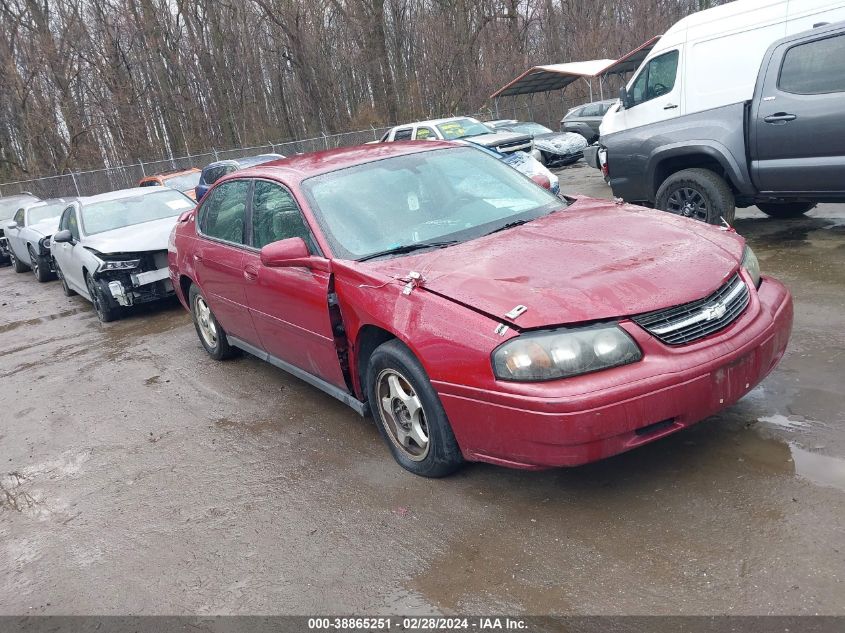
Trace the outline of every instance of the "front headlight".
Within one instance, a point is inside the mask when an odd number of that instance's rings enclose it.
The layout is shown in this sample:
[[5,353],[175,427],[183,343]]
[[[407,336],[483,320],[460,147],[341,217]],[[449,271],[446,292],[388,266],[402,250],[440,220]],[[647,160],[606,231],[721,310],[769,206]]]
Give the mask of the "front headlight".
[[761,281],[761,274],[759,261],[751,248],[746,245],[741,265],[746,271],[752,279],[756,288],[759,288]]
[[498,379],[514,381],[542,381],[584,374],[636,362],[642,358],[641,351],[631,337],[616,324],[530,333],[516,337],[499,346],[493,353],[492,358],[494,373]]
[[136,268],[140,263],[141,259],[136,259],[132,260],[113,260],[103,261],[99,269],[101,271],[111,271],[128,270]]

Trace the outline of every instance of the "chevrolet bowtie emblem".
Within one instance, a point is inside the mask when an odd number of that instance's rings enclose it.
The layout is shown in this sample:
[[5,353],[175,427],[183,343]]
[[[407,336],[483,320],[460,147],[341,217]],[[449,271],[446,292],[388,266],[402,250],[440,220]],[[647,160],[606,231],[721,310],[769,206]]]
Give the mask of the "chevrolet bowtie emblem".
[[724,303],[720,303],[706,308],[702,311],[702,316],[705,320],[709,321],[721,318],[727,312],[727,308]]

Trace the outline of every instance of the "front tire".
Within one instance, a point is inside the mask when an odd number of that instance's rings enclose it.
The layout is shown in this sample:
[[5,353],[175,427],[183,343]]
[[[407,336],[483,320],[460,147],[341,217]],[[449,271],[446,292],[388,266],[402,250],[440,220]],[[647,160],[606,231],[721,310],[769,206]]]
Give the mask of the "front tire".
[[237,349],[230,345],[226,333],[218,322],[197,285],[192,284],[189,291],[189,302],[193,322],[201,343],[209,355],[216,360],[224,360],[237,355]]
[[446,476],[456,471],[464,461],[445,412],[421,364],[406,346],[394,339],[379,346],[373,353],[368,366],[367,381],[369,403],[378,427],[394,458],[403,468],[417,475],[434,478]]
[[794,202],[789,203],[760,203],[756,205],[761,211],[772,218],[785,219],[798,218],[815,208],[816,203]]
[[36,254],[31,247],[28,247],[28,251],[31,263],[31,268],[38,281],[42,283],[46,282],[52,279],[52,273],[47,259]]
[[118,318],[119,314],[118,310],[112,306],[109,300],[105,295],[99,283],[95,282],[90,275],[86,275],[85,279],[91,300],[99,319],[103,323],[107,323],[113,321]]
[[712,171],[700,167],[677,172],[668,177],[658,189],[655,202],[655,208],[693,219],[716,225],[721,224],[723,219],[730,224],[735,220],[735,199],[732,191],[725,180]]
[[29,266],[19,260],[10,247],[9,252],[9,257],[13,268],[16,273],[23,273],[29,271]]

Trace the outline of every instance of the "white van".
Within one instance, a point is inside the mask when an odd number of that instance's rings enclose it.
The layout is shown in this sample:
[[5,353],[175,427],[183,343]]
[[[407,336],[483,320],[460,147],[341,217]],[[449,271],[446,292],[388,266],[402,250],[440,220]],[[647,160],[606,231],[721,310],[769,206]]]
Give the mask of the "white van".
[[662,36],[625,88],[631,102],[628,108],[613,107],[602,120],[599,133],[604,136],[633,128],[751,99],[763,55],[773,42],[787,35],[811,29],[818,23],[845,21],[845,2],[841,0],[736,0],[729,3],[693,14],[679,21]]

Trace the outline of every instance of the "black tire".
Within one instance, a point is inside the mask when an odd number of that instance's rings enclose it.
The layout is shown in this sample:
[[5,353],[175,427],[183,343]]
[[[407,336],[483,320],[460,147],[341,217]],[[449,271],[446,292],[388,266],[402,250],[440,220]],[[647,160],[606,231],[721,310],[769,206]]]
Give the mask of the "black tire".
[[38,281],[42,283],[49,281],[53,278],[53,274],[50,268],[50,263],[47,258],[37,255],[33,250],[31,246],[29,246],[28,251],[31,263],[31,268]]
[[732,224],[735,216],[735,199],[732,191],[724,179],[712,171],[700,167],[677,172],[668,177],[660,186],[656,194],[655,208],[715,225],[721,224],[723,220]]
[[[192,317],[199,340],[209,355],[216,360],[225,360],[236,356],[239,350],[230,344],[226,333],[208,306],[198,286],[191,284],[189,291],[189,304]],[[213,330],[215,334],[213,338],[207,336],[204,330],[208,331]],[[206,330],[207,326],[211,330]]]
[[788,203],[760,203],[756,205],[761,211],[771,217],[779,219],[784,219],[797,218],[802,216],[814,208],[817,203],[797,202],[792,202]]
[[76,295],[77,293],[69,287],[60,268],[54,258],[53,262],[53,266],[56,272],[56,274],[61,283],[63,292],[66,297],[70,297]]
[[[446,476],[456,471],[464,462],[462,455],[442,405],[427,376],[423,367],[410,350],[398,340],[394,339],[379,346],[371,356],[367,372],[367,391],[370,407],[380,432],[396,461],[405,469],[417,475],[433,478]],[[427,435],[427,443],[424,449],[412,439],[408,440],[408,447],[404,447],[394,430],[393,413],[386,413],[381,398],[390,399],[390,395],[379,396],[380,385],[390,389],[391,395],[390,377],[395,377],[402,382],[402,394],[415,398],[420,405],[421,427]],[[391,408],[394,413],[403,406],[401,400],[394,395]],[[408,430],[414,423],[408,420]],[[413,433],[405,433],[406,438]]]
[[105,294],[100,283],[96,282],[91,276],[86,274],[85,280],[92,303],[99,319],[103,323],[107,323],[113,321],[119,317],[119,309],[112,304],[112,300]]
[[21,262],[10,248],[9,252],[9,256],[11,264],[13,268],[16,273],[23,273],[28,271],[31,269],[25,263]]

